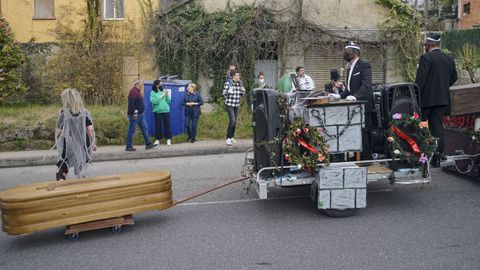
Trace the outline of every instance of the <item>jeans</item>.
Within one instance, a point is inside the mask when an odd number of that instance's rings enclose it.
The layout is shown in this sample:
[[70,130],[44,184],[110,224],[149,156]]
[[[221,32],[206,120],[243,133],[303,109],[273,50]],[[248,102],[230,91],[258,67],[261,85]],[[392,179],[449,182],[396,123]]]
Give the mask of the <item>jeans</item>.
[[190,141],[191,140],[196,140],[196,136],[198,120],[199,118],[192,115],[187,115],[186,122],[186,130]]
[[127,139],[127,148],[133,148],[132,140],[135,133],[136,127],[138,125],[139,125],[145,141],[146,145],[152,144],[151,143],[149,138],[148,129],[146,123],[143,117],[143,112],[142,114],[138,114],[136,121],[133,117],[133,115],[128,115],[129,121],[129,125]]
[[240,107],[234,107],[226,105],[226,107],[225,105],[228,114],[229,120],[226,138],[233,138],[235,133],[236,123],[238,115],[238,108]]
[[163,139],[164,137],[167,139],[171,139],[170,118],[170,113],[154,113],[155,115],[156,135],[156,139],[159,140]]

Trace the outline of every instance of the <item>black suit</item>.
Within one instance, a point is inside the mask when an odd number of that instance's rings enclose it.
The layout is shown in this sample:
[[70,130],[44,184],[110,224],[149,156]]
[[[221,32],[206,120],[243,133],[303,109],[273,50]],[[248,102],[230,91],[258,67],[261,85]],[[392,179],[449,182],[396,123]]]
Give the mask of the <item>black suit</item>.
[[[343,99],[350,95],[354,96],[358,100],[364,100],[368,102],[365,106],[365,127],[362,131],[362,159],[371,159],[370,135],[371,125],[371,112],[373,109],[372,77],[372,72],[370,64],[362,59],[358,59],[354,67],[350,79],[350,69],[347,69],[347,80],[345,84],[346,88],[340,95]],[[350,81],[350,91],[347,89]]]
[[372,83],[372,72],[370,64],[362,59],[358,59],[354,67],[351,78],[350,77],[350,69],[347,69],[347,75],[348,77],[345,86],[348,87],[349,82],[350,80],[350,91],[347,89],[342,93],[341,92],[341,97],[344,98],[352,94],[357,100],[363,100],[367,101],[366,108],[366,112],[371,112],[373,108]]
[[444,146],[443,125],[442,120],[448,107],[450,104],[450,93],[449,88],[457,79],[457,74],[454,59],[450,56],[444,53],[439,49],[435,49],[424,54],[420,58],[419,65],[417,71],[416,78],[416,82],[419,86],[421,99],[422,115],[423,121],[428,120],[433,136],[439,138],[439,152],[443,154]]

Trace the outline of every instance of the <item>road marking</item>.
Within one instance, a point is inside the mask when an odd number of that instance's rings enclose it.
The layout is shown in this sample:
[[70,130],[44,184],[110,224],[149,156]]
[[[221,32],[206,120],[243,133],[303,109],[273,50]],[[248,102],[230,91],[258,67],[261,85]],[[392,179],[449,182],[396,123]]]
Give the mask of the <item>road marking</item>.
[[307,196],[288,196],[286,197],[279,197],[263,199],[256,198],[254,199],[232,200],[222,201],[213,201],[203,202],[183,203],[182,203],[177,206],[187,206],[202,205],[219,204],[238,203],[246,202],[259,201],[274,200],[291,199],[306,198],[310,198]]
[[[303,195],[304,196],[294,196],[276,197],[264,199],[254,198],[256,199],[241,199],[237,200],[215,201],[199,202],[183,203],[176,205],[178,206],[189,206],[202,205],[223,204],[236,203],[240,203],[258,201],[274,200],[293,199],[305,198],[309,198],[308,194],[307,196]],[[392,189],[380,189],[376,190],[372,190],[366,192],[368,193],[387,192],[390,192],[394,190]]]

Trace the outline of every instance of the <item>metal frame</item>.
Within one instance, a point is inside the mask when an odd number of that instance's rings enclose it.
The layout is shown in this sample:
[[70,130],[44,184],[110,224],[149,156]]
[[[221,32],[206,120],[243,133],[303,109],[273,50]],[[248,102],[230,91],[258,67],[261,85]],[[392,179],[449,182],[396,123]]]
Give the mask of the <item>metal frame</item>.
[[[291,165],[279,167],[265,167],[256,172],[254,170],[254,158],[249,154],[253,155],[252,148],[251,148],[246,151],[245,158],[244,171],[242,175],[249,177],[258,195],[259,199],[268,199],[268,187],[285,187],[307,185],[311,184],[315,180],[315,176],[312,176],[311,173],[303,172],[278,176],[274,176],[266,178],[262,177],[262,173],[263,173],[280,169],[290,169],[292,172],[302,170],[298,165]],[[401,169],[387,173],[372,173],[368,174],[367,183],[382,181],[386,181],[391,184],[399,184],[403,185],[418,184],[426,184],[431,182],[430,170],[430,166],[427,164],[427,172],[426,176],[423,175],[419,168],[409,168]],[[380,163],[396,161],[391,159],[381,159],[377,160],[372,160],[345,162],[339,162],[331,163],[337,166],[343,164],[347,167],[351,167],[351,163],[358,164],[362,164],[375,162]],[[326,166],[323,164],[319,164],[319,166]]]

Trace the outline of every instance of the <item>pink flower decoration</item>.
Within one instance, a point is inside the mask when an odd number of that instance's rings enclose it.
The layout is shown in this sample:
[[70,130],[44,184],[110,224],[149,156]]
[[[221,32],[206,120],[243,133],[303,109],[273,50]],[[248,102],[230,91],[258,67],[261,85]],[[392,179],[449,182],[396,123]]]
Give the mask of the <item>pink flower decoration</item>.
[[393,142],[394,140],[394,138],[390,136],[390,137],[387,138],[388,142]]
[[297,135],[299,135],[303,132],[299,129],[296,130]]
[[421,153],[421,155],[419,159],[419,162],[423,164],[425,164],[428,160],[427,156],[423,153]]
[[422,130],[424,128],[428,128],[428,122],[424,121],[423,121],[419,123],[419,126]]
[[308,128],[304,128],[303,131],[304,133],[308,133]]
[[318,133],[323,133],[323,128],[319,128],[321,127],[317,128]]
[[287,154],[285,154],[285,160],[289,160],[289,155]]
[[318,154],[318,159],[320,162],[324,161],[325,157],[321,154]]
[[413,117],[414,119],[418,119],[419,118],[419,114],[416,112],[414,112]]
[[399,113],[396,113],[391,117],[396,120],[400,120],[402,117],[403,116]]

